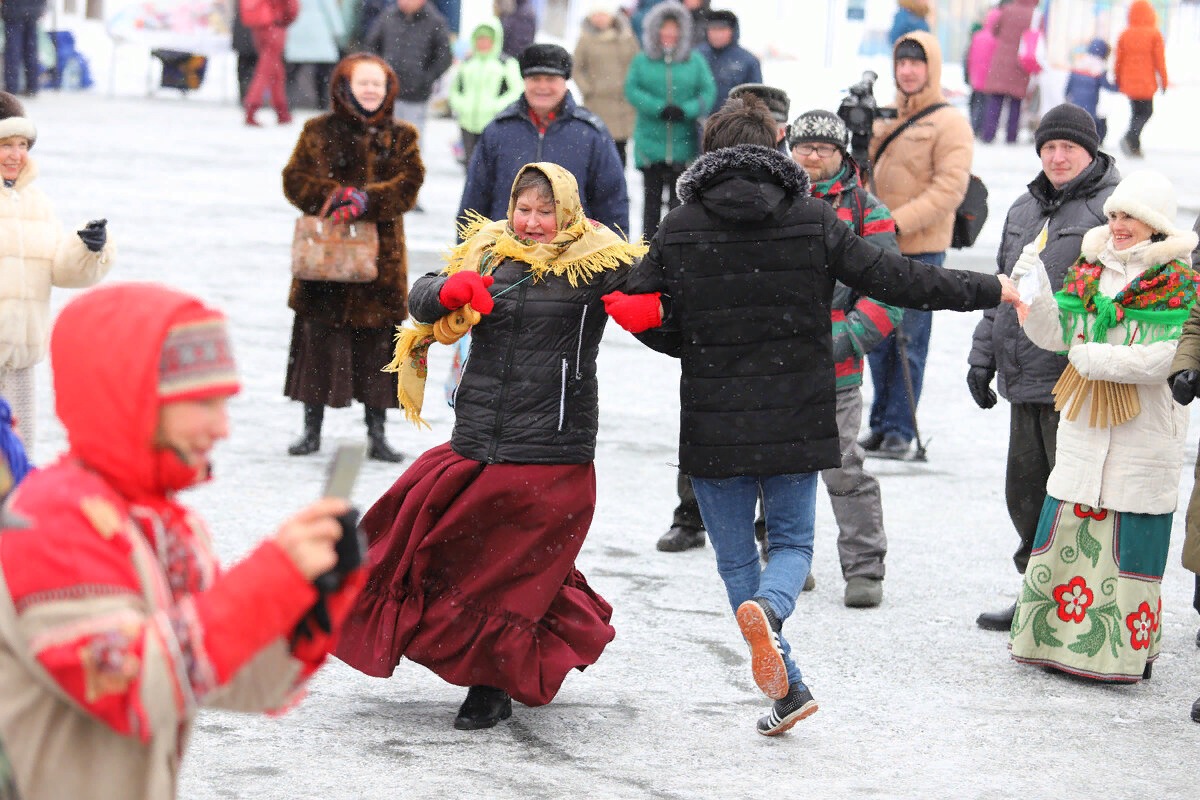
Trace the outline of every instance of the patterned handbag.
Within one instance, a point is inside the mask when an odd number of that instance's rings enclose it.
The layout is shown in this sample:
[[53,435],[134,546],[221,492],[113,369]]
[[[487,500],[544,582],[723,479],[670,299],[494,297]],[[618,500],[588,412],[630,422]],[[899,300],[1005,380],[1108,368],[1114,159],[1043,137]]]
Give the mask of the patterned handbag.
[[377,229],[375,223],[356,221],[336,223],[327,217],[333,197],[331,192],[317,216],[304,215],[296,221],[292,246],[292,273],[294,277],[303,280],[360,283],[373,282],[378,276],[377,259],[379,246]]

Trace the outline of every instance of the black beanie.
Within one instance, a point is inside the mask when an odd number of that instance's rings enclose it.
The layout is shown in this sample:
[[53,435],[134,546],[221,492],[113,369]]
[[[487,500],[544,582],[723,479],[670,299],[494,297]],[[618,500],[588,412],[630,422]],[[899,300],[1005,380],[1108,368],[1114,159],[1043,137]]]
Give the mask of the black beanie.
[[1046,142],[1053,140],[1064,140],[1072,142],[1084,148],[1094,159],[1101,141],[1093,118],[1086,110],[1073,104],[1063,103],[1053,108],[1043,115],[1035,133],[1035,146],[1038,154]]
[[813,110],[798,116],[789,128],[787,142],[790,150],[799,144],[816,144],[821,143],[835,145],[844,156],[850,143],[850,133],[845,123],[835,114],[825,110]]
[[920,43],[913,39],[903,39],[896,47],[894,53],[894,62],[904,58],[918,60],[923,62],[927,62],[927,55]]
[[518,63],[522,77],[539,74],[556,75],[568,80],[571,76],[572,66],[572,56],[562,47],[552,44],[531,44],[518,54]]

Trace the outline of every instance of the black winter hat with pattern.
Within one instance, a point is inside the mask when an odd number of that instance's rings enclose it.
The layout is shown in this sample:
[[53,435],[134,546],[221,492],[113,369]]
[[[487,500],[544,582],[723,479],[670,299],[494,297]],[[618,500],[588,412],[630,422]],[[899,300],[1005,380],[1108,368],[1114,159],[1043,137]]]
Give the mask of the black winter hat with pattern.
[[531,44],[518,54],[518,63],[522,77],[540,74],[554,75],[569,79],[572,71],[572,57],[564,48],[553,44]]
[[813,144],[824,143],[836,146],[844,156],[850,140],[849,130],[842,119],[835,114],[825,110],[816,109],[806,112],[795,119],[789,127],[787,139],[789,150],[799,144]]
[[1035,146],[1038,154],[1046,142],[1053,140],[1064,140],[1072,142],[1084,148],[1094,159],[1099,147],[1100,139],[1093,117],[1081,107],[1068,103],[1063,103],[1049,110],[1041,119],[1035,134]]
[[924,62],[928,62],[928,57],[924,49],[920,43],[913,39],[904,39],[895,47],[894,54],[894,60],[898,60],[907,58]]
[[22,136],[28,139],[31,148],[36,138],[36,128],[31,120],[25,114],[23,106],[15,96],[7,92],[0,91],[0,141],[14,136]]

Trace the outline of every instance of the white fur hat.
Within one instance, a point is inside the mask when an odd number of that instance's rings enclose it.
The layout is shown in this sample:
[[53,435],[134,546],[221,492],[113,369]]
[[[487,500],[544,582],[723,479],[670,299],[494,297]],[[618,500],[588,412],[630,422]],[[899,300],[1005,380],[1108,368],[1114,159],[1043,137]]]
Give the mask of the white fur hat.
[[28,139],[31,146],[36,139],[36,129],[31,119],[25,116],[24,109],[15,96],[6,92],[0,91],[0,140],[15,136],[22,136]]
[[1121,181],[1103,205],[1104,213],[1122,212],[1141,221],[1157,232],[1170,235],[1180,232],[1175,223],[1177,211],[1176,190],[1167,177],[1158,172],[1150,170],[1140,170],[1129,174]]

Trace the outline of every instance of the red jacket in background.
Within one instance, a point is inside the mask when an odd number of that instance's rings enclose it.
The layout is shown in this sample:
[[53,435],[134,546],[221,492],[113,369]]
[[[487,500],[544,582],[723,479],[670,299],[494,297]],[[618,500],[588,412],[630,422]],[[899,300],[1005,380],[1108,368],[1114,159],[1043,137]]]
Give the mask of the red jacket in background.
[[277,26],[288,27],[299,15],[299,0],[240,0],[240,12],[242,21],[248,28]]
[[1151,100],[1161,84],[1164,89],[1168,84],[1163,38],[1157,27],[1156,14],[1149,0],[1136,0],[1129,8],[1128,18],[1129,26],[1119,37],[1115,52],[1114,73],[1117,85],[1122,92],[1132,100]]

